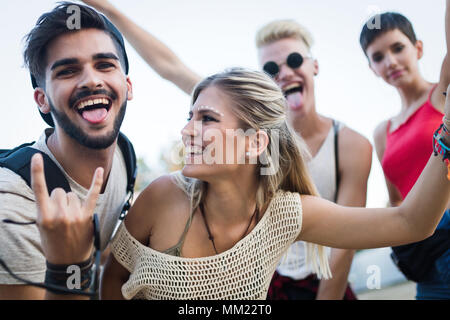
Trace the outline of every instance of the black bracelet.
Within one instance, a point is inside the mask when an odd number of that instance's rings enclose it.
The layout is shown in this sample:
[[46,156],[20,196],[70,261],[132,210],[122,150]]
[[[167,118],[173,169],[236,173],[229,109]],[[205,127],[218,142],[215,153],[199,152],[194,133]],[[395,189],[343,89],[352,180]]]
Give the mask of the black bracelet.
[[[98,297],[100,259],[100,231],[98,215],[95,212],[93,216],[94,232],[94,242],[95,250],[94,257],[95,257],[78,264],[68,265],[57,265],[47,262],[46,279],[44,283],[30,281],[19,276],[12,271],[5,262],[0,257],[0,265],[10,276],[19,281],[28,285],[48,290],[58,294],[74,294],[84,296],[88,296],[92,299],[97,300]],[[78,266],[80,269],[80,290],[76,289],[69,289],[67,281],[69,278],[68,274],[70,266]],[[2,222],[20,225],[36,224],[36,221],[22,222],[18,222],[8,219],[3,219]]]
[[91,256],[86,260],[82,262],[78,263],[70,264],[53,264],[47,261],[46,260],[46,265],[47,269],[49,269],[53,271],[58,272],[63,271],[61,272],[66,272],[68,267],[74,265],[78,266],[80,269],[84,269],[88,267],[92,266],[93,261],[93,257]]
[[[70,294],[70,290],[87,290],[91,285],[93,274],[93,260],[91,256],[89,259],[80,263],[67,265],[58,265],[46,262],[47,266],[45,280],[45,284],[51,286],[63,287],[69,291],[53,290],[52,288],[48,288],[48,290],[54,293],[61,294]],[[75,284],[69,285],[69,280],[75,280]],[[77,270],[78,272],[78,280],[77,277]]]

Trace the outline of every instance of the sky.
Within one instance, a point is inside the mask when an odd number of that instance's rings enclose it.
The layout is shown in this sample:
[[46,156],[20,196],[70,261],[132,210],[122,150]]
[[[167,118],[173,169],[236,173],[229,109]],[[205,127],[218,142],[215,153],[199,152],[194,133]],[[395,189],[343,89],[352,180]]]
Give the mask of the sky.
[[[373,144],[373,132],[377,124],[400,111],[400,98],[395,90],[373,74],[359,45],[360,30],[365,21],[375,13],[387,11],[398,11],[411,20],[418,38],[424,41],[424,55],[420,63],[420,71],[429,82],[437,82],[445,50],[444,16],[445,0],[420,1],[416,0],[315,0],[229,0],[225,1],[207,0],[171,0],[161,1],[119,0],[111,2],[140,25],[165,43],[192,69],[201,75],[206,76],[230,67],[240,66],[258,70],[257,55],[254,40],[257,30],[266,23],[276,19],[294,19],[310,29],[315,41],[312,52],[319,64],[319,74],[315,79],[316,106],[319,113],[341,121],[367,138]],[[0,36],[2,43],[0,66],[1,73],[0,84],[2,99],[0,106],[0,149],[11,148],[22,143],[36,140],[46,126],[37,111],[27,69],[23,65],[23,38],[31,29],[40,15],[54,7],[57,2],[48,0],[33,1],[27,0],[0,0]],[[151,166],[157,168],[161,153],[181,137],[180,133],[188,116],[190,98],[171,83],[159,77],[140,57],[127,42],[127,50],[130,63],[130,77],[133,84],[134,98],[129,103],[122,130],[133,142],[137,155],[144,158]],[[383,174],[374,152],[368,188],[367,207],[385,206],[388,200]]]

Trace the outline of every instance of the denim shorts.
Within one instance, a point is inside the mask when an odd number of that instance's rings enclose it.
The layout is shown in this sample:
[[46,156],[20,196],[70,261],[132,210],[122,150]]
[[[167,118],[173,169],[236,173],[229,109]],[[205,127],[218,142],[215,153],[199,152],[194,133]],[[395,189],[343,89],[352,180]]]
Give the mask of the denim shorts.
[[[417,292],[416,299],[421,300],[429,300],[433,299],[446,300],[450,300],[450,247],[446,252],[437,259],[432,269],[428,275],[426,280],[417,284]],[[450,230],[450,210],[447,210],[436,229],[446,229]]]

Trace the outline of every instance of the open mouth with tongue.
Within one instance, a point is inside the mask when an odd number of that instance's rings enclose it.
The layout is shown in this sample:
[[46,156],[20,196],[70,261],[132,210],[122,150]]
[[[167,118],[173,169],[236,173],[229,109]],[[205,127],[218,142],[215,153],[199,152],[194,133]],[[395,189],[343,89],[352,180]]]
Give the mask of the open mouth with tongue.
[[303,105],[303,85],[299,83],[289,85],[284,88],[283,89],[284,96],[285,96],[288,103],[289,108],[292,110],[296,110],[300,109]]
[[112,101],[106,98],[98,98],[94,99],[85,100],[79,103],[76,107],[77,111],[82,117],[82,118],[91,123],[95,124],[100,123],[105,120],[111,107]]

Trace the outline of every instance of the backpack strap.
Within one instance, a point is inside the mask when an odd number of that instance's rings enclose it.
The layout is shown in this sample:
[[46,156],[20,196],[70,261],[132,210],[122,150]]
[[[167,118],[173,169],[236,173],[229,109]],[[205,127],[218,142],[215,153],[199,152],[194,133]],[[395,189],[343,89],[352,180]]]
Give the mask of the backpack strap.
[[339,153],[338,136],[339,126],[337,122],[333,119],[332,122],[333,122],[334,134],[334,147],[335,153],[334,151],[335,157],[335,165],[336,185],[336,189],[334,202],[336,203],[337,199],[338,189],[340,179],[339,170],[339,156],[338,158]]
[[32,142],[30,143],[25,143],[16,147],[12,149],[0,149],[0,160],[7,157],[19,149],[29,146],[33,145],[36,142]]
[[[31,147],[35,142],[27,143],[10,150],[0,150],[0,166],[9,169],[17,174],[31,187],[31,159],[34,154],[39,153],[43,156],[45,177],[49,195],[56,188],[61,188],[68,192],[72,191],[64,174],[49,156],[41,151]],[[127,176],[127,192],[133,194],[137,173],[136,157],[134,149],[130,141],[123,133],[119,133],[118,142],[119,147],[121,150],[126,164]]]
[[71,191],[69,184],[63,173],[60,169],[48,155],[34,148],[30,147],[33,143],[27,143],[8,151],[3,150],[4,152],[0,154],[0,167],[4,167],[18,174],[27,184],[31,189],[31,159],[34,154],[39,153],[41,154],[43,158],[45,178],[49,195],[56,188],[62,188],[67,192]]
[[[133,146],[129,140],[124,134],[120,132],[118,138],[118,145],[122,152],[123,156],[125,160],[127,173],[127,196],[123,205],[122,210],[119,217],[119,221],[124,220],[131,206],[133,200],[134,190],[135,180],[136,182],[137,170],[136,157],[135,152]],[[118,225],[113,233],[114,234],[117,229]]]
[[123,155],[126,164],[127,176],[127,192],[133,192],[137,174],[136,155],[132,144],[126,136],[120,131],[118,138],[118,145]]

